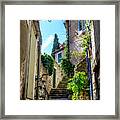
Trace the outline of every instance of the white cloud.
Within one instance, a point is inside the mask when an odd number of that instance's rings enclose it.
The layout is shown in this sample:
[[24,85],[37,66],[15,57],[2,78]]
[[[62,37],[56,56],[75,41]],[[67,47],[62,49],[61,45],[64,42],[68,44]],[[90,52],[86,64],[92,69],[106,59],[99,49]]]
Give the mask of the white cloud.
[[45,40],[46,41],[42,43],[42,51],[43,53],[44,49],[46,49],[50,43],[52,43],[54,39],[54,37],[55,36],[51,35]]

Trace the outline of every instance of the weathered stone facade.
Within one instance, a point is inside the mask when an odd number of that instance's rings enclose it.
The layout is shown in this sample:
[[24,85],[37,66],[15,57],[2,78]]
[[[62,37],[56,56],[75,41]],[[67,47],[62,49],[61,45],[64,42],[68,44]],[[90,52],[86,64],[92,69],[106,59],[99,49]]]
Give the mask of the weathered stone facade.
[[[56,89],[60,81],[62,81],[64,74],[64,73],[59,64],[55,61],[54,64],[54,69],[56,69],[56,82],[55,87]],[[52,82],[52,88],[53,86],[53,80]]]
[[20,72],[20,99],[23,99],[24,98],[25,88],[25,69],[26,61],[24,61],[21,63]]
[[[20,98],[21,100],[28,99],[32,99],[30,100],[37,99],[41,100],[45,99],[49,99],[47,97],[53,87],[53,75],[49,76],[47,71],[45,67],[43,67],[43,65],[41,61],[41,45],[42,41],[41,34],[39,28],[39,21],[29,20],[30,21],[25,20],[21,20],[20,23]],[[54,69],[56,69],[56,75],[55,84],[55,88],[57,87],[59,83],[62,79],[63,75],[63,73],[59,65],[55,62],[54,65]]]
[[75,65],[79,64],[79,63],[82,59],[81,54],[82,50],[81,46],[81,42],[77,36],[78,34],[78,21],[76,20],[70,20],[69,23],[69,44],[70,58],[71,63]]
[[94,33],[95,47],[95,51],[96,63],[94,67],[94,70],[93,71],[95,72],[95,76],[96,90],[96,94],[95,92],[96,96],[96,99],[99,100],[100,98],[100,21],[99,20],[95,20],[94,22],[93,20],[94,29]]
[[38,21],[30,20],[21,20],[20,23],[20,99],[34,99],[34,92],[35,82],[35,78],[37,67],[37,57],[38,59],[37,52],[38,48],[37,47],[37,42],[40,38],[39,23]]
[[25,81],[26,77],[26,71],[25,73],[26,68],[27,54],[27,49],[29,44],[28,37],[29,29],[28,28],[27,21],[20,21],[20,99],[25,99],[25,85],[26,79]]
[[52,76],[49,76],[46,68],[42,66],[44,65],[41,63],[40,68],[40,75],[43,81],[45,81],[46,91],[47,89],[48,95],[52,87]]

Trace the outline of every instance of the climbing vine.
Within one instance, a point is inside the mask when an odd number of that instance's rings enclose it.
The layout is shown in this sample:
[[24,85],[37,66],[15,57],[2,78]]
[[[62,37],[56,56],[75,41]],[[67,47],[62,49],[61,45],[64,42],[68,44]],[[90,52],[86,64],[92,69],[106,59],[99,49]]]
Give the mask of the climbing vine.
[[86,55],[86,49],[89,48],[91,37],[91,31],[93,26],[91,25],[93,25],[93,21],[92,20],[90,21],[86,20],[85,29],[86,27],[85,33],[82,34],[82,37],[81,35],[79,39],[81,42],[81,47],[83,48],[82,55],[84,58]]
[[47,54],[43,54],[45,55],[41,55],[41,60],[43,64],[43,66],[47,69],[49,76],[51,76],[53,72],[54,66],[54,61],[53,57]]
[[76,100],[80,99],[79,96],[80,98],[80,93],[87,90],[88,88],[89,90],[89,83],[87,78],[87,74],[84,72],[80,72],[76,73],[73,77],[74,78],[70,78],[68,82],[67,89],[73,92],[72,99],[72,100]]
[[64,58],[62,58],[61,64],[61,68],[62,68],[65,74],[68,78],[73,76],[74,74],[74,68],[75,66],[70,62],[70,58],[69,55],[70,57],[69,53],[70,55],[68,48],[67,42],[63,44],[65,45],[64,51],[64,55],[65,53]]
[[71,63],[69,59],[65,58],[63,58],[61,63],[61,67],[64,71],[65,74],[69,77],[73,76],[74,74],[74,68],[75,66]]

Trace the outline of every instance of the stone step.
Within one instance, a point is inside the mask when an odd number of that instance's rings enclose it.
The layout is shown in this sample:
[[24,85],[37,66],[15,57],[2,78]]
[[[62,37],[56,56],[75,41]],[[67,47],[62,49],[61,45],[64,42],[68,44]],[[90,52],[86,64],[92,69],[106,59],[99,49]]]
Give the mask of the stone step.
[[63,97],[63,95],[59,96],[60,95],[56,96],[50,95],[52,96],[47,97],[50,98],[68,98],[68,95],[64,95]]
[[57,85],[63,84],[61,85],[67,85],[67,83],[64,83],[62,82]]
[[67,82],[65,81],[61,81],[58,85],[57,89],[58,88],[67,88]]
[[69,81],[67,80],[63,80],[59,82],[67,83]]
[[51,95],[64,95],[68,94],[67,90],[66,92],[55,92],[48,94]]
[[59,99],[64,98],[68,99],[68,98],[67,94],[66,96],[50,96],[47,98],[52,99]]
[[67,81],[60,81],[59,85],[60,84],[67,84],[69,82]]
[[50,94],[59,93],[66,93],[67,91],[67,89],[52,89],[50,92]]
[[66,93],[53,93],[48,96],[64,96],[68,94],[68,92],[64,92]]
[[60,84],[59,86],[58,84],[58,88],[67,88],[67,85]]
[[60,89],[62,88],[57,88],[55,89],[51,89],[51,91],[67,91],[67,89],[65,88]]
[[49,100],[70,100],[67,98],[49,98]]
[[57,85],[59,86],[55,89],[51,89],[49,96],[49,100],[68,100],[69,99],[68,95],[69,97],[69,91],[68,93],[67,86],[68,80],[64,78],[62,79],[64,80],[60,81],[61,82]]

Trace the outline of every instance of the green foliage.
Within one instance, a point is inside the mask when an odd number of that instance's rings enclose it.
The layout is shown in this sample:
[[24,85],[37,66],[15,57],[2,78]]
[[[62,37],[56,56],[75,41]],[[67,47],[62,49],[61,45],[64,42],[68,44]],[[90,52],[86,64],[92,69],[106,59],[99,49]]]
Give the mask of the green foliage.
[[64,71],[67,76],[69,77],[73,76],[74,72],[74,67],[75,67],[70,61],[68,58],[63,58],[61,63],[61,67]]
[[80,92],[88,88],[89,88],[89,84],[86,73],[84,72],[80,72],[76,73],[73,77],[74,78],[69,79],[69,81],[67,87],[69,90],[73,92],[72,99],[74,100],[78,100],[79,98]]
[[63,57],[61,63],[61,67],[64,71],[64,73],[65,73],[67,77],[72,77],[74,74],[74,67],[75,67],[70,61],[69,55],[70,53],[69,54],[67,43],[65,43],[64,53],[65,51],[64,59]]
[[41,60],[43,64],[43,66],[47,69],[49,76],[51,76],[53,72],[54,66],[54,61],[53,57],[47,54],[43,54],[45,55],[41,55]]
[[93,21],[92,20],[90,21],[86,20],[86,25],[85,23],[86,30],[85,32],[82,36],[81,35],[79,40],[81,41],[81,46],[83,49],[82,56],[85,57],[86,55],[86,48],[89,48],[91,37],[91,32],[93,25]]
[[86,49],[83,49],[82,55],[84,59],[85,55],[86,57]]
[[69,59],[69,55],[67,42],[66,40],[64,51],[65,54],[64,57],[65,58]]
[[86,49],[88,46],[90,42],[91,36],[89,32],[87,32],[83,35],[82,35],[81,39],[82,41],[81,45],[82,44],[81,46]]

